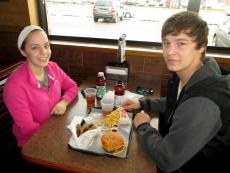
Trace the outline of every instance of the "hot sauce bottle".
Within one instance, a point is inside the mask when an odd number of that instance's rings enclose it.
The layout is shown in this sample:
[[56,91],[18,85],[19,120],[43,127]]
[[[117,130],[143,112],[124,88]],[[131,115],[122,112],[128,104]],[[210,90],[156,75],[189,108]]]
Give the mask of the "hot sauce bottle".
[[115,107],[117,107],[117,108],[122,106],[123,101],[125,93],[125,86],[123,85],[123,81],[119,80],[118,80],[116,85],[114,89],[115,90],[114,94],[115,98]]

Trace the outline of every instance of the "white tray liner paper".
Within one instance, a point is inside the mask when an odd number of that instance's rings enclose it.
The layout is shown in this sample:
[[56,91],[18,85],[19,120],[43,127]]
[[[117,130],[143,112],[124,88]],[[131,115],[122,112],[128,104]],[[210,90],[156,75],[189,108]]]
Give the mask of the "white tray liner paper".
[[[71,122],[67,127],[70,131],[71,131],[72,135],[69,140],[68,145],[73,149],[84,152],[89,153],[101,155],[106,155],[113,156],[121,158],[126,158],[128,154],[129,145],[130,139],[131,141],[132,126],[133,126],[131,121],[132,117],[132,113],[128,113],[128,117],[127,118],[121,117],[120,119],[120,123],[119,127],[118,132],[122,134],[125,140],[125,147],[124,152],[118,153],[115,154],[106,152],[102,147],[101,140],[102,135],[107,132],[103,130],[101,126],[98,126],[96,129],[90,130],[80,135],[82,136],[77,137],[76,130],[76,126],[81,123],[81,122],[84,117],[80,116],[74,116]],[[94,116],[94,121],[98,121],[97,117],[101,118],[101,109],[93,108],[89,116],[93,115],[100,115],[95,118]]]

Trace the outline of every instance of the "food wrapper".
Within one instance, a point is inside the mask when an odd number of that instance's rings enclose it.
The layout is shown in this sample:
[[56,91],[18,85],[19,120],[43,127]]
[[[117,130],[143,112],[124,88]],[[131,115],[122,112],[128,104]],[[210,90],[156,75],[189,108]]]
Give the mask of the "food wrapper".
[[76,125],[81,123],[81,122],[84,117],[76,116],[75,116],[71,122],[67,127],[70,131],[71,131],[72,135],[70,139],[69,143],[71,146],[85,150],[89,148],[92,144],[94,140],[100,133],[102,128],[101,127],[97,127],[96,129],[89,130],[85,132],[78,137],[76,133]]
[[126,117],[120,117],[120,124],[132,124],[132,123],[129,117],[128,116]]
[[120,120],[120,124],[132,124],[132,123],[129,116],[128,115],[127,111],[122,108],[118,108],[121,109]]
[[131,92],[127,90],[125,92],[125,99],[138,100],[140,100],[138,99],[145,97],[143,95]]
[[[139,99],[145,97],[143,95],[128,91],[127,89],[125,92],[124,98],[126,99],[139,100]],[[104,96],[103,98],[114,98],[114,91],[107,91]]]

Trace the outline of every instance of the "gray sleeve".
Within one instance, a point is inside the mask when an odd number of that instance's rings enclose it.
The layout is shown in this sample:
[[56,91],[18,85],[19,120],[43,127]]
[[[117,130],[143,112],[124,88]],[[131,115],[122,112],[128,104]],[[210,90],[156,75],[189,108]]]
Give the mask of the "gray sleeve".
[[144,149],[155,162],[160,169],[166,172],[174,171],[178,169],[185,163],[190,159],[203,148],[206,143],[216,134],[221,127],[222,124],[221,119],[219,107],[214,102],[209,99],[202,97],[195,97],[197,98],[192,98],[186,101],[179,106],[174,115],[172,125],[169,130],[169,134],[162,138],[156,129],[152,128],[149,124],[145,124],[141,125],[138,129],[138,136],[141,144]]
[[147,98],[141,99],[139,100],[141,107],[141,109],[145,111],[146,112],[150,112],[155,113],[157,112],[164,113],[166,108],[166,98],[164,97],[162,97],[158,99],[151,99]]

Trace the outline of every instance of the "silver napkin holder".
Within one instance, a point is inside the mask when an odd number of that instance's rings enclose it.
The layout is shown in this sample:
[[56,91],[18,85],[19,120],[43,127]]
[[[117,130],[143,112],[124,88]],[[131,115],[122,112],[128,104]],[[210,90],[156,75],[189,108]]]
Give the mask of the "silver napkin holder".
[[105,70],[106,78],[112,80],[118,80],[127,81],[129,76],[129,65],[125,60],[125,62],[120,64],[118,63],[108,63],[106,66]]

